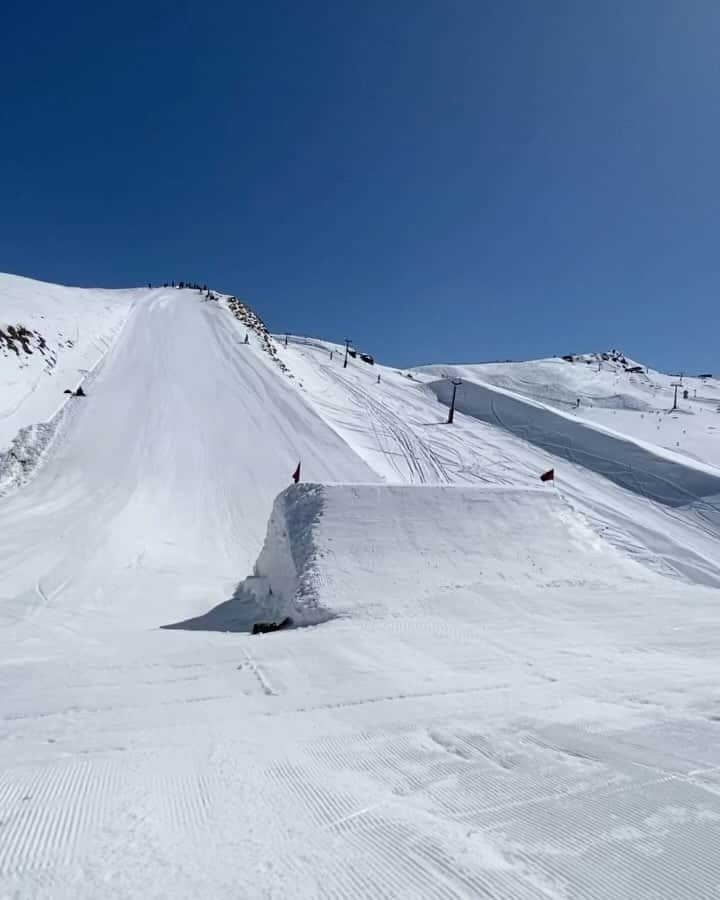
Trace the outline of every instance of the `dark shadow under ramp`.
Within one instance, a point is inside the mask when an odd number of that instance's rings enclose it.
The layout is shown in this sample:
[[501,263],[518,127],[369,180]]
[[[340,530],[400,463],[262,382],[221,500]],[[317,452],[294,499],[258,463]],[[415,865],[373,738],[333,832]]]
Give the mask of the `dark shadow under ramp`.
[[285,616],[279,605],[273,602],[273,595],[269,594],[263,579],[250,576],[237,586],[231,598],[217,605],[204,614],[160,627],[167,629],[196,631],[239,632],[252,633],[254,626],[260,622],[272,622],[281,621]]

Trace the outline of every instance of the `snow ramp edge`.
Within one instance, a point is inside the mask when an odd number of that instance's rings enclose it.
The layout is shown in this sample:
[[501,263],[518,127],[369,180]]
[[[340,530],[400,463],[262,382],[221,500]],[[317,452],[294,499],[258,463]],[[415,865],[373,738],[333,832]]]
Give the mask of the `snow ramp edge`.
[[367,618],[406,617],[423,611],[444,615],[464,591],[472,603],[482,605],[485,591],[524,592],[561,587],[614,588],[620,575],[640,584],[655,577],[600,538],[552,487],[528,488],[307,483],[287,488],[276,498],[262,549],[251,575],[238,585],[232,597],[203,616],[167,627],[224,631],[250,631],[257,622],[279,622],[289,616],[295,625],[313,625],[338,617]]

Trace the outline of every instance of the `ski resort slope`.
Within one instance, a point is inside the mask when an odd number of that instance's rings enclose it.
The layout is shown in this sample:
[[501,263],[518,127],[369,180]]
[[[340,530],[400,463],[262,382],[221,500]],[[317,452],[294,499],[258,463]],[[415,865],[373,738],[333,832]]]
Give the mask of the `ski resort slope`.
[[300,457],[308,477],[324,480],[373,480],[378,477],[295,395],[259,353],[241,343],[245,333],[221,307],[202,300],[198,292],[160,289],[137,301],[118,341],[103,362],[85,398],[70,398],[72,423],[54,453],[28,486],[4,500],[0,525],[0,558],[3,564],[0,619],[23,621],[31,611],[45,606],[62,628],[96,615],[116,628],[159,625],[182,610],[188,615],[222,592],[229,596],[236,582],[247,574],[259,551],[275,495],[288,483]]
[[[716,896],[720,879],[720,760],[716,679],[718,590],[661,575],[690,527],[680,516],[664,546],[631,550],[627,521],[637,515],[644,528],[671,521],[660,506],[583,467],[565,463],[594,518],[583,515],[565,487],[538,486],[537,476],[554,456],[503,428],[460,412],[452,430],[441,424],[448,412],[421,378],[358,362],[345,371],[322,342],[274,347],[239,305],[192,290],[136,291],[113,338],[85,381],[88,396],[65,398],[58,383],[47,426],[53,437],[0,508],[0,897],[75,898],[399,897],[546,900]],[[305,626],[251,637],[252,623],[286,615]],[[713,575],[699,545],[694,544],[701,576]],[[287,487],[299,459],[305,484]]]
[[[659,560],[693,581],[718,585],[717,543],[720,538],[720,469],[684,458],[680,455],[637,440],[504,390],[466,380],[456,398],[456,408],[552,455],[562,467],[563,488],[566,471],[568,476],[567,494],[597,519],[604,513],[589,497],[587,473],[599,474],[605,486],[616,485],[623,489],[615,504],[629,522],[628,530],[644,542],[648,551],[657,553]],[[428,384],[429,389],[447,406],[451,405],[454,387],[451,381],[444,379]]]
[[[453,386],[432,372],[400,371],[351,359],[347,368],[343,367],[343,347],[304,338],[290,338],[288,348],[280,347],[280,355],[321,417],[360,453],[374,469],[391,482],[536,486],[539,473],[555,467],[561,492],[604,536],[625,552],[661,573],[712,586],[720,586],[720,498],[714,497],[720,469],[640,441],[631,436],[613,434],[580,417],[504,389],[467,378],[485,367],[464,367],[453,372],[466,378],[457,393],[457,413],[453,427],[446,424]],[[557,361],[570,370],[573,365]]]
[[716,591],[688,588],[655,575],[603,542],[552,490],[308,484],[289,488],[276,502],[257,568],[276,592],[291,591],[295,605],[331,613],[320,626],[255,637],[220,628],[217,619],[164,631],[139,627],[110,639],[94,618],[83,624],[84,646],[59,631],[50,646],[41,639],[45,610],[35,611],[35,639],[4,651],[0,794],[5,839],[0,847],[0,892],[11,896],[84,897],[225,896],[515,898],[713,896],[720,831],[715,670]]
[[437,365],[421,367],[415,371],[441,378],[458,378],[504,389],[523,397],[549,405],[569,414],[619,432],[628,437],[655,445],[705,463],[720,466],[720,380],[708,373],[702,377],[690,375],[666,375],[615,352],[589,354],[573,357],[573,363],[561,358],[515,362],[468,365]]

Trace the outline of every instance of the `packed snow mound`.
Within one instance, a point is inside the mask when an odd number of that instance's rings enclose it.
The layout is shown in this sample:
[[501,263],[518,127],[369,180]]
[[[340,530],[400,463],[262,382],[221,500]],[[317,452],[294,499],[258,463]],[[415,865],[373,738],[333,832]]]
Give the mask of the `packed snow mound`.
[[[669,453],[661,454],[658,448],[647,446],[544,405],[483,384],[467,381],[456,394],[456,410],[503,429],[556,456],[600,474],[624,488],[664,506],[700,508],[720,526],[720,471],[700,464],[692,464],[676,454]],[[428,386],[443,404],[450,405],[454,384],[444,379],[433,383]]]
[[[482,589],[512,592],[562,587],[613,588],[623,576],[628,586],[655,577],[598,537],[552,488],[525,489],[363,484],[350,485],[304,484],[287,488],[276,500],[263,549],[251,577],[240,584],[233,598],[205,615],[173,626],[195,630],[250,631],[256,622],[278,622],[288,617],[297,625],[316,624],[337,616],[363,617],[414,616],[431,604],[437,613],[449,612],[459,591],[478,588],[474,603],[482,605]],[[461,616],[482,614],[479,608],[453,610]]]

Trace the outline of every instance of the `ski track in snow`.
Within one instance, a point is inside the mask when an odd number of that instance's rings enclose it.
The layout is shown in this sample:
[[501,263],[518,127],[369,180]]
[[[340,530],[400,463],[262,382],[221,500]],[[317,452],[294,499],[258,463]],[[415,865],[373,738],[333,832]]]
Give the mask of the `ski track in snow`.
[[[36,316],[63,313],[63,334],[96,353],[88,398],[71,404],[27,483],[0,500],[0,896],[71,898],[171,896],[508,898],[711,898],[720,892],[720,711],[716,702],[717,591],[710,588],[718,566],[712,498],[696,510],[663,506],[623,488],[510,432],[501,407],[493,424],[459,411],[454,427],[443,424],[448,412],[426,385],[441,373],[407,375],[354,360],[347,370],[319,339],[277,348],[290,380],[263,349],[263,337],[234,319],[223,306],[191,291],[137,291],[113,308],[112,292],[95,293],[111,311],[94,318],[73,291],[12,278],[0,287],[0,302],[13,291],[12,317],[31,296]],[[254,637],[247,634],[249,599],[321,624]],[[40,380],[35,395],[12,410],[22,385],[0,401],[15,417],[53,411],[59,386]],[[579,371],[602,403],[619,403],[616,372],[604,379],[567,363],[562,389],[571,397]],[[663,379],[647,375],[628,403],[655,403]],[[538,486],[537,474],[555,464],[559,490]],[[282,494],[299,459],[307,482]],[[691,435],[698,457],[711,445]],[[501,366],[496,379],[517,377]]]

